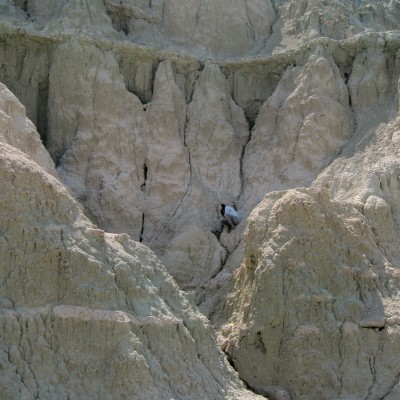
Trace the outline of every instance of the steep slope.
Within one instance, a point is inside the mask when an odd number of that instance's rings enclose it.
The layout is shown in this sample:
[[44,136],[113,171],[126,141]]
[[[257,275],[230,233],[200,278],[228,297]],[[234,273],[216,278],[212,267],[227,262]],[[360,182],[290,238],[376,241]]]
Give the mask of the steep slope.
[[[230,340],[223,342],[235,366],[250,385],[277,397],[281,391],[273,385],[286,386],[294,399],[318,396],[349,398],[396,398],[395,378],[397,371],[388,347],[398,323],[395,316],[398,262],[398,139],[400,19],[400,1],[326,0],[179,1],[171,0],[19,1],[1,0],[0,5],[0,79],[20,98],[57,167],[57,174],[94,224],[115,234],[125,232],[154,251],[182,289],[192,292],[199,308]],[[337,325],[354,328],[361,352],[370,347],[361,368],[362,381],[346,382],[345,364],[355,365],[356,353],[344,358],[336,325],[321,311],[317,318],[308,320],[309,297],[301,303],[267,282],[269,275],[244,273],[249,247],[271,248],[251,268],[266,264],[274,271],[286,273],[285,248],[291,255],[304,252],[302,239],[324,243],[323,250],[310,248],[299,262],[304,265],[296,277],[311,293],[327,291],[338,305],[356,298],[355,318],[351,319],[348,311],[333,315]],[[301,340],[292,346],[285,338],[279,351],[262,315],[277,312],[280,333],[288,339],[299,326],[315,326],[321,339],[318,362],[310,362],[304,374],[289,356],[276,371],[277,357],[287,351],[308,352],[311,348]],[[296,220],[292,223],[279,215],[279,224],[286,227],[277,248],[268,240],[269,225],[259,226],[260,238],[246,228],[247,217],[253,226],[262,206],[272,215],[275,203]],[[378,321],[387,316],[392,324],[377,327],[381,342],[380,355],[391,360],[376,373],[372,354],[379,354],[368,340],[372,328],[362,327],[370,296],[375,304],[382,304]],[[232,234],[223,233],[219,242],[210,232],[219,222],[218,206],[222,202],[236,205],[244,220]],[[344,279],[341,261],[353,272],[361,265],[362,274],[378,276],[375,291],[369,286],[360,295],[351,280],[340,290],[329,282]],[[264,344],[270,337],[274,356],[270,359],[251,346],[263,348],[238,327],[224,326],[229,318],[231,324],[258,325]],[[260,299],[266,295],[288,306],[269,309]],[[298,216],[286,203],[280,204],[281,197],[301,205]],[[320,235],[320,227],[329,227],[334,219],[341,227],[331,226],[331,234]],[[303,208],[304,196],[312,196],[312,213]],[[358,220],[365,223],[368,239],[358,233]],[[316,280],[307,288],[307,270],[315,271]],[[245,314],[245,303],[254,308],[252,316]],[[357,255],[346,254],[348,241]],[[327,365],[333,365],[334,374],[326,373]],[[313,190],[289,191],[306,186]],[[321,391],[307,381],[320,383]],[[322,214],[331,215],[327,220],[319,220]]]
[[[80,206],[57,179],[42,168],[46,167],[52,172],[44,148],[30,148],[29,144],[39,141],[39,136],[25,116],[26,129],[22,128],[24,117],[21,104],[2,85],[0,105],[7,104],[7,113],[2,111],[0,138],[0,171],[2,186],[0,201],[1,228],[0,233],[0,367],[1,371],[0,390],[2,399],[134,398],[138,399],[203,398],[252,399],[258,397],[245,390],[237,376],[217,349],[210,324],[179,288],[151,250],[133,240],[126,234],[109,234],[97,228],[84,215]],[[26,154],[10,144],[18,142],[19,147],[28,149]],[[33,158],[45,160],[43,167],[35,162]]]
[[[330,200],[327,190],[297,189],[268,195],[252,213],[245,234],[245,259],[238,272],[230,302],[231,319],[221,330],[223,337],[221,344],[230,357],[241,377],[253,388],[271,385],[284,386],[295,399],[371,398],[394,399],[398,397],[399,365],[399,315],[398,310],[400,277],[398,250],[399,246],[397,216],[391,216],[388,208],[384,208],[384,200],[375,196],[367,201],[363,214],[350,204]],[[376,214],[383,215],[389,243],[382,243],[381,233],[376,230],[376,219],[369,216]],[[400,187],[397,180],[397,199]]]
[[[366,48],[356,53],[347,85],[351,102],[354,129],[349,136],[347,128],[330,135],[328,125],[322,131],[332,141],[344,134],[348,137],[334,161],[311,183],[312,189],[276,192],[267,195],[252,213],[245,233],[244,260],[237,276],[226,312],[231,315],[230,322],[222,327],[221,343],[242,377],[252,386],[277,385],[286,387],[295,399],[346,398],[367,399],[398,399],[399,319],[398,315],[400,256],[399,250],[400,162],[398,141],[399,123],[399,85],[400,67],[397,41],[370,39],[377,49]],[[309,178],[304,172],[304,162],[293,169],[289,161],[285,176],[278,181],[263,180],[262,184],[281,189],[287,187],[287,172],[295,171]],[[268,111],[260,113],[277,122],[272,126],[259,120],[262,130],[279,126],[279,113],[274,108],[274,94],[266,104]],[[309,151],[326,139],[322,134],[312,137],[305,148]],[[304,131],[311,136],[328,118],[323,118]],[[297,92],[295,88],[281,104],[280,110],[291,104]],[[264,155],[264,164],[274,160],[275,153]],[[286,137],[283,133],[270,137],[269,143]],[[348,116],[343,112],[335,117],[343,124]],[[250,151],[251,156],[261,158],[263,152]],[[335,108],[332,104],[324,109],[333,115]],[[292,118],[286,117],[281,124],[289,124]],[[296,109],[292,105],[290,114],[296,116]],[[309,164],[313,157],[309,154],[305,159]],[[295,140],[308,140],[304,134]],[[316,90],[325,92],[327,84]],[[258,134],[256,125],[253,135]]]

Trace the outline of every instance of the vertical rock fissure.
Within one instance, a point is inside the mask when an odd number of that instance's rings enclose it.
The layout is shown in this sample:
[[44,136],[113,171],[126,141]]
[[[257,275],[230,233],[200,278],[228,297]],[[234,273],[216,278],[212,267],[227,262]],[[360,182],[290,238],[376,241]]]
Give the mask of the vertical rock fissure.
[[366,398],[366,400],[367,400],[370,398],[373,389],[376,384],[376,370],[375,365],[376,359],[375,355],[369,359],[369,366],[372,377],[372,383],[370,387],[368,389],[368,394]]
[[44,146],[47,147],[48,123],[48,109],[49,87],[49,80],[47,79],[39,84],[38,92],[37,109],[37,114],[36,118],[37,122],[37,129]]
[[353,135],[357,129],[357,121],[355,117],[355,111],[353,107],[352,101],[352,97],[350,91],[349,85],[349,81],[351,74],[353,70],[353,64],[354,60],[353,58],[351,65],[349,66],[343,71],[344,68],[341,68],[340,65],[336,64],[338,68],[342,70],[343,72],[343,79],[345,84],[347,88],[348,96],[348,105],[350,109],[352,115],[353,123]]
[[[143,168],[143,182],[141,185],[141,190],[145,196],[146,185],[148,177],[148,168],[146,163],[144,163]],[[139,238],[140,243],[141,242],[143,242],[143,238],[145,221],[145,214],[143,211],[142,215],[141,230]]]
[[246,142],[242,147],[241,155],[240,156],[240,171],[239,169],[240,177],[240,186],[241,184],[239,198],[241,197],[243,193],[244,183],[244,179],[243,164],[245,152],[246,148],[248,144],[251,140],[252,136],[252,129],[249,124],[249,133]]
[[140,235],[139,242],[143,242],[144,227],[145,221],[145,213],[143,213],[142,216],[141,230]]
[[190,149],[187,143],[187,130],[189,119],[188,121],[188,116],[186,115],[184,128],[183,133],[183,144],[186,149],[187,149],[188,155],[189,173],[189,178],[190,176],[189,182],[189,186],[190,186],[192,178],[192,174],[191,157]]
[[65,294],[61,293],[60,293],[63,289],[64,286],[60,280],[65,278],[65,265],[63,253],[66,255],[68,251],[67,246],[65,242],[65,234],[63,228],[61,228],[60,231],[60,240],[63,247],[63,252],[61,250],[59,251],[58,264],[58,272],[57,277],[58,283],[57,288],[58,286],[57,295],[57,302],[61,302]]
[[343,368],[343,362],[344,362],[342,349],[343,333],[343,328],[344,324],[342,323],[339,329],[338,351],[340,361],[338,370],[339,370],[338,376],[337,377],[340,383],[340,390],[338,394],[338,398],[339,397],[343,389],[343,377],[344,373]]
[[287,310],[286,306],[287,296],[287,291],[285,279],[285,268],[282,268],[282,289],[283,307],[283,311],[282,326],[279,344],[278,347],[278,364],[276,368],[276,374],[273,379],[274,381],[277,379],[281,379],[280,377],[284,376],[284,371],[282,371],[282,365],[283,359],[282,355],[284,346],[284,339],[286,330],[285,323],[287,316]]
[[143,178],[144,176],[143,184],[141,186],[141,191],[144,192],[145,190],[147,178],[148,170],[147,164],[145,163],[144,162],[143,169]]

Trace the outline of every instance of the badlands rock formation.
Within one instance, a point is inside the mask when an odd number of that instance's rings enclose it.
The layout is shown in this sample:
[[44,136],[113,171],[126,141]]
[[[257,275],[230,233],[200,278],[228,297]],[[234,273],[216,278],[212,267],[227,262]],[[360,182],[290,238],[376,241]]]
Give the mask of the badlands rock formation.
[[138,399],[203,398],[254,399],[259,397],[246,390],[217,347],[210,324],[177,285],[150,249],[134,241],[126,234],[111,234],[97,228],[84,216],[82,208],[59,181],[50,159],[30,121],[26,118],[23,107],[5,87],[0,87],[1,126],[0,131],[1,217],[0,246],[1,250],[0,345],[0,385],[1,399],[47,399],[92,398],[113,399],[131,398]]
[[[192,314],[199,325],[206,324],[181,292],[175,302],[167,298],[179,290],[146,246],[153,250],[178,285],[192,296],[196,305],[220,331],[219,342],[242,379],[257,392],[274,398],[311,399],[399,399],[399,294],[400,169],[399,150],[400,2],[396,0],[367,1],[361,0],[250,0],[246,1],[104,0],[0,0],[0,80],[20,99],[52,160],[41,146],[30,123],[3,108],[5,151],[32,180],[32,184],[12,182],[8,189],[22,205],[24,190],[37,192],[28,205],[10,209],[11,199],[3,204],[5,219],[16,218],[15,243],[21,253],[2,271],[28,271],[1,288],[7,315],[21,321],[33,312],[35,320],[50,321],[35,337],[46,337],[55,364],[67,364],[67,373],[52,378],[52,389],[89,397],[106,390],[105,352],[128,357],[132,350],[115,350],[120,333],[107,333],[108,321],[120,318],[161,318],[155,325],[163,327],[165,315],[185,321]],[[68,320],[73,331],[88,318],[111,337],[108,350],[92,348],[90,357],[102,357],[93,389],[75,369],[81,362],[56,344],[67,340],[56,319]],[[229,377],[218,387],[228,395],[205,392],[204,386],[181,393],[191,379],[180,384],[172,377],[160,380],[152,367],[140,393],[154,390],[146,397],[209,398],[248,396],[225,366],[218,372]],[[171,333],[164,344],[152,343],[149,332],[138,333],[136,322],[129,322],[127,330],[152,349],[143,356],[150,367],[166,355],[160,348],[186,348],[182,342],[200,341],[188,326],[190,340]],[[231,234],[223,233],[219,242],[209,231],[219,223],[218,206],[222,202],[236,205],[244,221]],[[14,343],[27,366],[33,365],[17,340],[19,325],[9,329],[8,348]],[[200,334],[209,345],[213,365],[224,363],[212,345],[211,328],[205,327]],[[36,268],[53,278],[47,289],[28,269]],[[30,234],[49,239],[43,253],[35,251]],[[175,374],[196,370],[199,361],[188,354],[193,370],[178,361]],[[51,387],[36,377],[50,375],[39,369],[31,377],[37,387]],[[143,282],[147,264],[161,273]],[[8,355],[5,366],[17,369],[17,361]],[[124,278],[109,279],[123,264]],[[40,184],[45,169],[51,188]],[[164,279],[172,289],[154,289]],[[122,396],[141,387],[137,383],[125,392],[118,386]],[[136,309],[135,302],[150,310],[147,314]],[[10,240],[1,248],[9,258]],[[127,374],[138,373],[135,366],[126,366]],[[64,214],[72,206],[75,217]],[[2,97],[11,96],[4,88]]]

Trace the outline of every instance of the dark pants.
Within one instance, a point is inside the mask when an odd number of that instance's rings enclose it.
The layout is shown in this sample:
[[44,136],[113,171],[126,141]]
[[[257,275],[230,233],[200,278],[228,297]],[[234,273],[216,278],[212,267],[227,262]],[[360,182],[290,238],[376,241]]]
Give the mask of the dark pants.
[[231,217],[225,214],[224,219],[221,220],[221,224],[220,227],[219,232],[222,232],[225,225],[228,226],[228,230],[234,229],[239,223],[240,221],[237,217],[233,216]]

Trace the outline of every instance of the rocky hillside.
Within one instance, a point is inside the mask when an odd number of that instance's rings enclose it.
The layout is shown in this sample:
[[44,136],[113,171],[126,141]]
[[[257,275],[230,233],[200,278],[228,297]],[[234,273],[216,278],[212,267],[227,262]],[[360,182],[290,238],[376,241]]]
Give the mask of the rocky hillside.
[[0,239],[1,258],[0,337],[0,385],[1,399],[125,399],[217,398],[226,399],[257,399],[256,395],[248,392],[217,347],[211,324],[197,309],[190,298],[182,292],[151,250],[124,234],[106,233],[92,224],[85,216],[82,209],[55,176],[56,170],[19,102],[5,87],[0,86],[0,173],[2,189],[0,199],[1,234]]
[[[0,79],[24,106],[3,87],[0,98],[2,150],[1,254],[2,296],[4,327],[2,366],[7,378],[17,371],[21,383],[14,385],[6,378],[0,380],[10,399],[30,398],[110,396],[117,387],[120,398],[244,398],[248,395],[216,349],[211,328],[195,304],[219,331],[219,343],[239,375],[254,390],[271,398],[314,399],[397,399],[399,395],[399,341],[400,209],[400,119],[399,115],[400,67],[400,2],[396,0],[368,1],[360,0],[249,0],[245,1],[167,0],[0,0]],[[235,204],[243,221],[232,233],[223,232],[219,241],[210,231],[219,223],[219,203]],[[34,344],[45,338],[46,355],[37,356]],[[92,341],[94,331],[102,331],[102,347]],[[37,359],[52,359],[51,375]],[[112,357],[125,363],[117,374]],[[88,363],[95,359],[92,373]]]

